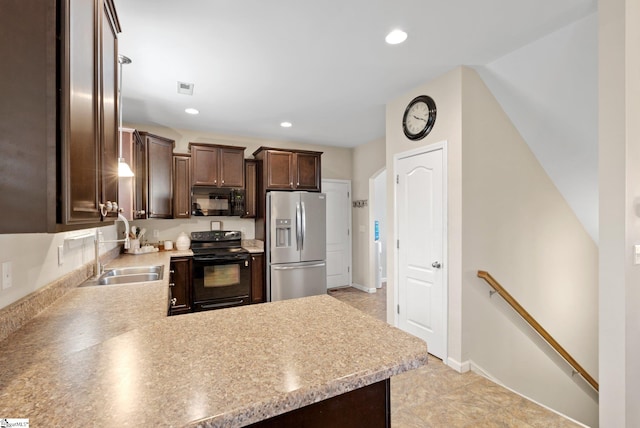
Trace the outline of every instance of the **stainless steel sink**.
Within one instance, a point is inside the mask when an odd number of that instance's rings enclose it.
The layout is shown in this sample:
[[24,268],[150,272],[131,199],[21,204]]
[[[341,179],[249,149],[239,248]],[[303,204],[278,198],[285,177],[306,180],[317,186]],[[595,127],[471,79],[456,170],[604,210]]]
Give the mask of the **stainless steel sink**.
[[140,273],[136,274],[125,275],[111,276],[101,276],[98,280],[97,285],[102,285],[125,284],[141,282],[154,281],[162,279],[162,275],[155,273]]
[[126,267],[107,269],[97,280],[93,279],[85,282],[84,286],[99,285],[108,285],[127,284],[143,282],[154,281],[163,279],[164,267],[162,264],[157,266]]
[[156,274],[160,276],[158,279],[162,278],[164,267],[163,265],[159,265],[155,266],[149,266],[129,267],[125,267],[106,269],[102,276],[103,277],[109,277],[129,275],[142,274]]

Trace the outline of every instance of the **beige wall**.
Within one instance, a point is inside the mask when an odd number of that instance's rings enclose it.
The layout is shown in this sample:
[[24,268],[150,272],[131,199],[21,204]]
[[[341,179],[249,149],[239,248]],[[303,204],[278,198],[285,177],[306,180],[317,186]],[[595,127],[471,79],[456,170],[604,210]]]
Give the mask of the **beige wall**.
[[373,232],[370,228],[370,213],[373,207],[369,192],[369,179],[377,172],[385,167],[385,140],[382,138],[353,148],[353,165],[352,200],[368,200],[368,206],[359,208],[352,208],[352,246],[353,274],[352,281],[365,287],[370,288],[375,287],[374,278],[371,277],[371,261],[370,248],[373,238]]
[[[597,424],[597,405],[587,388],[572,379],[570,369],[547,355],[545,345],[538,343],[519,319],[497,296],[490,298],[487,286],[476,275],[477,270],[488,270],[596,377],[598,372],[597,351],[597,248],[484,84],[473,70],[461,67],[418,87],[387,104],[386,127],[386,159],[389,173],[388,182],[388,321],[394,321],[396,274],[393,224],[395,188],[394,158],[397,154],[446,140],[447,155],[448,299],[448,361],[453,367],[467,363],[484,371],[506,385],[570,416],[590,424]],[[420,94],[428,94],[436,101],[438,114],[433,131],[423,141],[413,142],[405,138],[401,126],[402,115],[409,101]]]
[[462,68],[462,135],[463,229],[462,279],[463,299],[463,360],[470,360],[507,385],[521,393],[591,426],[597,425],[598,413],[597,400],[582,390],[566,372],[570,370],[563,362],[559,365],[546,354],[546,346],[541,350],[536,337],[498,297],[489,298],[488,288],[476,275],[477,270],[488,270],[564,348],[594,377],[598,378],[598,294],[597,290],[598,264],[597,247],[475,70]]
[[[66,241],[64,238],[95,233],[95,228],[90,229],[52,234],[0,234],[0,262],[12,262],[12,288],[0,291],[0,308],[3,308],[87,263],[94,262],[94,241],[92,237],[76,241]],[[107,226],[101,228],[104,240],[111,240],[116,239],[116,226]],[[58,246],[62,246],[64,254],[62,266],[58,264]],[[114,248],[116,244],[103,244],[100,253],[102,254],[110,249]]]
[[[394,155],[443,141],[447,142],[448,159],[447,164],[448,208],[448,253],[447,257],[449,326],[448,331],[448,357],[458,363],[462,362],[461,283],[461,168],[461,69],[457,68],[440,77],[418,87],[388,103],[386,107],[386,155],[387,177],[387,319],[391,324],[395,318],[395,307],[396,280],[394,222],[395,180]],[[408,103],[415,97],[426,93],[435,100],[437,109],[437,118],[432,132],[421,141],[411,141],[406,138],[402,130],[402,117]]]
[[600,426],[605,427],[640,427],[640,277],[640,266],[633,264],[634,245],[640,244],[640,130],[640,81],[638,77],[640,73],[640,3],[636,0],[600,0],[598,4],[599,22],[599,160],[600,210],[599,214],[600,298]]

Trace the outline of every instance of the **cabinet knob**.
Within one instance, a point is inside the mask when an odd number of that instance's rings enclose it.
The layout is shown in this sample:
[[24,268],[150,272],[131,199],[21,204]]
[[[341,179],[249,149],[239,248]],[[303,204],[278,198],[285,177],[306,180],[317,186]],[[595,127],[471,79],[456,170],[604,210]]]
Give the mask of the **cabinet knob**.
[[249,211],[248,212],[247,210],[246,215],[249,215]]
[[295,184],[298,186],[301,184],[298,182]]
[[170,274],[174,274],[175,272],[176,271],[172,269],[170,270],[169,271]]
[[214,179],[214,184],[217,184],[217,179]]
[[172,298],[171,301],[171,305],[174,306],[175,306],[177,302],[177,298]]
[[175,287],[175,283],[171,282],[169,284],[170,287]]
[[290,182],[290,186],[293,186],[293,182]]
[[224,180],[222,180],[221,183],[224,184]]

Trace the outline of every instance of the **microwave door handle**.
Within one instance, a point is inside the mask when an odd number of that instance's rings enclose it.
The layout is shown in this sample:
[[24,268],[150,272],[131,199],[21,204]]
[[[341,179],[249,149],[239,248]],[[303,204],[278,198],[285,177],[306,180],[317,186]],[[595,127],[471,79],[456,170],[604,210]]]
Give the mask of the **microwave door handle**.
[[306,217],[305,206],[304,202],[301,202],[301,244],[300,246],[302,251],[304,248],[304,243],[306,232]]
[[296,247],[297,251],[301,251],[301,215],[300,204],[296,204]]

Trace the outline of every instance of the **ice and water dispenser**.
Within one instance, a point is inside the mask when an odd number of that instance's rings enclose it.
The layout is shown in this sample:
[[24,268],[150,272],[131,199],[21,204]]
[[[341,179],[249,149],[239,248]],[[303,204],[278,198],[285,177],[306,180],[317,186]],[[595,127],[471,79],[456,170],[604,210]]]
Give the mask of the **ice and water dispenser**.
[[292,223],[291,219],[276,219],[275,226],[276,226],[275,241],[275,247],[284,248],[291,247],[292,243]]

